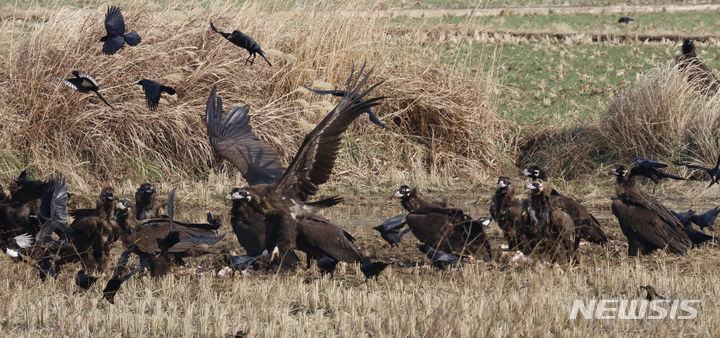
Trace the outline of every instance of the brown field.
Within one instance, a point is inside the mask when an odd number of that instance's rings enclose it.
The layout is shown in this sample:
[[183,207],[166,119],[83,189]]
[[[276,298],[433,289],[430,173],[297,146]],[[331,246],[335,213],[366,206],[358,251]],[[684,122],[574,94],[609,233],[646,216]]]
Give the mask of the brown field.
[[[518,118],[502,109],[524,105],[524,92],[554,93],[554,88],[514,87],[502,81],[509,68],[498,45],[536,45],[538,50],[557,50],[558,40],[525,38],[500,34],[489,37],[471,23],[404,22],[381,16],[366,18],[347,13],[392,8],[396,1],[350,4],[332,1],[308,2],[305,7],[260,2],[211,4],[176,0],[157,5],[136,1],[121,5],[127,25],[141,34],[144,42],[109,56],[101,55],[99,42],[106,3],[71,1],[59,6],[38,1],[26,6],[6,5],[0,8],[0,142],[0,181],[6,182],[28,167],[41,179],[57,171],[66,174],[73,197],[68,208],[89,207],[102,185],[113,185],[122,196],[132,196],[139,182],[155,182],[163,198],[175,187],[179,220],[201,221],[208,210],[223,215],[224,247],[242,253],[229,225],[224,195],[244,182],[231,165],[218,160],[207,143],[203,110],[210,88],[216,84],[226,109],[250,103],[254,130],[289,161],[304,137],[337,101],[307,93],[302,84],[327,89],[344,84],[352,66],[367,62],[376,68],[371,81],[386,81],[374,94],[388,97],[376,111],[392,131],[382,130],[361,116],[345,135],[332,180],[322,187],[321,194],[342,194],[347,200],[324,215],[354,235],[367,255],[392,263],[377,281],[365,281],[356,264],[340,266],[334,278],[322,278],[315,267],[287,273],[216,276],[223,262],[209,256],[158,280],[142,274],[124,285],[113,306],[102,299],[102,289],[110,270],[87,293],[79,293],[73,281],[77,266],[70,266],[55,279],[40,282],[31,266],[0,259],[0,333],[4,336],[228,336],[244,330],[251,336],[717,336],[720,325],[720,291],[717,258],[720,250],[714,241],[681,258],[660,252],[640,258],[627,258],[625,240],[609,208],[614,189],[607,168],[617,162],[628,164],[635,156],[710,164],[718,156],[718,97],[697,96],[665,59],[604,91],[591,88],[601,100],[580,106],[590,116],[560,115],[547,111],[530,118]],[[429,267],[409,235],[398,248],[388,248],[371,227],[402,211],[398,201],[388,198],[402,182],[417,186],[425,196],[442,197],[476,217],[487,215],[495,178],[501,174],[518,176],[517,166],[539,162],[554,175],[553,186],[583,202],[598,219],[614,244],[605,248],[583,244],[578,262],[560,266],[513,262],[501,253],[502,234],[493,222],[489,231],[497,259],[493,263],[469,262],[445,273]],[[638,286],[650,284],[668,299],[700,300],[697,318],[689,320],[570,320],[569,315],[573,300],[645,298]],[[661,183],[654,196],[674,210],[705,210],[717,205],[718,188],[705,189],[705,181]],[[223,31],[240,26],[259,42],[274,65],[271,69],[259,59],[253,66],[242,65],[247,55],[208,29],[209,18]],[[53,78],[68,75],[77,68],[96,76],[104,97],[119,109],[111,110],[94,96],[75,93]],[[149,112],[136,82],[143,77],[162,81],[175,87],[179,95],[162,99],[158,111]],[[563,45],[647,47],[638,41],[589,41],[585,33],[570,27],[563,32],[574,36]],[[571,85],[560,90],[558,101],[586,94]],[[656,42],[674,52],[677,42]],[[688,176],[690,171],[673,168],[671,172]],[[587,78],[606,77],[587,70]],[[537,34],[536,27],[519,31]]]

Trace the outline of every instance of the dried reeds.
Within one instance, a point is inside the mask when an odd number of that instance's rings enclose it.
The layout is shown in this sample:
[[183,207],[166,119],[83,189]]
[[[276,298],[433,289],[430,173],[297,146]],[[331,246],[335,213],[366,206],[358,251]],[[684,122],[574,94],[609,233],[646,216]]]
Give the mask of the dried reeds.
[[[122,7],[128,29],[139,31],[144,41],[136,47],[126,47],[114,56],[101,55],[98,40],[103,34],[104,8],[59,8],[31,15],[0,27],[0,46],[6,51],[0,67],[2,118],[0,133],[4,148],[0,170],[7,178],[25,166],[36,167],[43,174],[57,170],[65,171],[74,185],[85,179],[92,185],[122,177],[139,180],[172,177],[201,177],[218,165],[207,142],[203,123],[204,105],[209,89],[216,84],[227,108],[247,103],[251,105],[252,123],[260,137],[273,145],[289,161],[305,134],[335,105],[334,99],[310,94],[299,88],[319,81],[334,87],[343,87],[351,66],[365,61],[376,66],[372,81],[386,81],[376,94],[388,97],[376,112],[393,130],[387,133],[361,118],[349,131],[336,169],[347,180],[372,177],[373,184],[431,174],[473,178],[496,166],[500,146],[506,129],[490,108],[489,91],[473,79],[442,67],[437,56],[411,41],[400,41],[386,34],[390,22],[356,14],[372,5],[340,5],[323,1],[286,11],[266,11],[264,6],[247,3],[239,8],[229,3],[203,8],[200,4],[177,1],[161,7],[137,1]],[[261,63],[245,65],[246,52],[228,43],[208,28],[210,19],[222,30],[240,29],[255,38],[275,65],[271,68]],[[53,78],[67,75],[75,68],[89,73],[99,81],[102,94],[118,109],[110,110],[93,96],[74,93]],[[143,78],[160,81],[177,89],[177,97],[164,97],[157,112],[147,111],[140,87],[134,83]]]

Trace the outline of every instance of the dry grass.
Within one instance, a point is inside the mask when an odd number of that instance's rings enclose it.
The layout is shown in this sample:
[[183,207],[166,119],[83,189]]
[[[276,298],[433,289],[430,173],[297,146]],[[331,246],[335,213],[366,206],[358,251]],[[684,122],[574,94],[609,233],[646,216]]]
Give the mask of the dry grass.
[[[212,4],[208,10],[197,4],[177,1],[163,7],[137,2],[122,6],[128,28],[139,31],[144,41],[136,47],[126,47],[114,56],[101,55],[98,40],[105,32],[101,23],[105,7],[37,9],[0,26],[2,54],[0,71],[2,118],[0,137],[4,145],[0,171],[7,178],[26,165],[37,168],[41,176],[57,169],[69,175],[71,185],[83,186],[115,181],[118,176],[135,180],[155,179],[204,178],[217,164],[206,139],[204,127],[204,104],[211,86],[217,85],[227,107],[250,103],[255,131],[289,161],[306,133],[333,107],[337,99],[313,95],[300,88],[304,85],[343,87],[352,65],[358,66],[365,61],[376,67],[372,81],[386,81],[374,94],[389,96],[376,112],[392,129],[391,133],[370,124],[365,117],[358,120],[347,134],[336,171],[346,182],[370,179],[368,186],[429,175],[431,182],[447,181],[447,177],[474,178],[495,167],[506,129],[492,110],[485,84],[442,66],[435,50],[419,51],[421,47],[409,39],[398,40],[385,34],[390,23],[385,20],[361,18],[338,11],[342,9],[373,9],[368,3],[349,6],[323,2],[287,11],[268,11],[263,5]],[[240,28],[257,39],[274,64],[272,68],[258,61],[252,66],[243,64],[247,54],[209,29],[209,19],[224,31]],[[92,95],[76,94],[53,78],[68,75],[72,69],[85,70],[99,81],[102,94],[118,108],[112,111]],[[154,79],[176,88],[178,97],[164,97],[157,112],[148,112],[138,81],[143,78]]]

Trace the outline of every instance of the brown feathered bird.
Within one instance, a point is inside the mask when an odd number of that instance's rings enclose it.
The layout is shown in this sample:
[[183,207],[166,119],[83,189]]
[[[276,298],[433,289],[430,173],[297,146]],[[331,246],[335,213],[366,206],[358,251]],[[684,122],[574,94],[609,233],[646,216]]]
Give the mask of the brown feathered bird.
[[530,223],[539,235],[539,240],[534,250],[534,253],[547,256],[553,261],[566,262],[573,258],[578,245],[578,241],[575,235],[575,225],[571,217],[562,209],[553,205],[550,200],[550,189],[545,182],[538,180],[528,184],[527,187],[530,191],[530,195],[526,204],[526,208],[529,218]]
[[138,220],[142,220],[150,218],[156,218],[161,216],[160,213],[161,204],[156,199],[156,189],[151,183],[144,183],[136,190],[135,197],[135,218]]
[[70,241],[76,249],[87,271],[98,271],[104,268],[106,259],[109,255],[110,245],[120,237],[120,229],[114,219],[115,213],[116,197],[113,189],[105,186],[102,190],[96,202],[96,207],[93,214],[77,217],[70,225],[71,232]]
[[401,199],[401,203],[409,212],[406,217],[406,221],[414,236],[422,242],[437,250],[459,254],[470,254],[488,261],[492,258],[490,245],[482,224],[464,213],[461,209],[444,207],[445,202],[431,202],[423,200],[418,196],[416,190],[403,185],[394,195]]
[[286,256],[295,246],[297,235],[297,224],[304,219],[315,218],[314,212],[325,205],[308,203],[308,198],[316,193],[320,185],[326,182],[329,178],[339,150],[342,135],[352,122],[369,108],[378,105],[382,97],[367,99],[363,98],[381,83],[376,84],[361,92],[367,82],[372,70],[363,75],[364,65],[358,74],[351,73],[346,90],[348,93],[328,115],[305,138],[289,166],[286,170],[281,167],[279,155],[268,145],[258,139],[252,132],[248,117],[249,106],[234,109],[223,116],[221,99],[216,96],[216,87],[211,91],[206,108],[206,118],[208,134],[211,145],[216,153],[233,163],[241,172],[250,186],[239,191],[253,211],[264,216],[265,220],[272,223],[281,256]]
[[616,197],[613,198],[612,207],[613,214],[617,217],[622,231],[628,240],[628,256],[635,256],[639,253],[646,254],[658,249],[666,248],[671,252],[677,254],[685,254],[692,244],[684,229],[682,222],[668,209],[652,197],[641,190],[636,183],[637,175],[632,172],[634,168],[628,171],[621,164],[610,170],[610,174],[616,176]]
[[[141,260],[149,257],[148,264],[152,276],[161,276],[167,273],[175,263],[182,262],[182,258],[186,256],[196,256],[208,253],[214,253],[213,249],[206,249],[200,244],[213,245],[223,238],[217,234],[218,224],[178,222],[172,218],[172,197],[168,197],[168,217],[151,218],[139,221],[133,218],[132,204],[126,202],[117,204],[124,212],[118,214],[118,223],[121,228],[129,229],[130,233],[123,237],[124,246],[140,256]],[[178,232],[177,242],[167,244],[166,248],[162,247],[172,231]]]
[[508,177],[502,176],[498,178],[498,187],[492,199],[492,204],[490,208],[491,215],[503,232],[503,236],[508,243],[508,249],[512,251],[519,250],[526,254],[530,254],[537,243],[538,237],[537,232],[529,226],[528,214],[524,211],[522,202],[514,198],[514,187],[511,181]]
[[444,208],[448,207],[447,201],[443,199],[444,200],[429,201],[422,199],[415,188],[411,188],[406,185],[401,185],[399,189],[395,192],[393,196],[401,199],[401,204],[406,210],[410,212],[423,209],[432,208]]
[[[575,200],[561,194],[554,189],[550,190],[550,200],[554,207],[560,208],[573,218],[575,225],[576,233],[579,237],[592,243],[604,245],[608,240],[597,220],[585,207]],[[534,180],[545,180],[547,176],[546,171],[537,166],[533,166],[522,171],[525,175]]]
[[679,69],[687,73],[688,80],[695,90],[701,93],[711,95],[717,93],[720,88],[720,82],[714,74],[710,70],[696,55],[694,41],[690,39],[686,39],[683,43],[682,48],[682,54],[675,58],[678,69]]

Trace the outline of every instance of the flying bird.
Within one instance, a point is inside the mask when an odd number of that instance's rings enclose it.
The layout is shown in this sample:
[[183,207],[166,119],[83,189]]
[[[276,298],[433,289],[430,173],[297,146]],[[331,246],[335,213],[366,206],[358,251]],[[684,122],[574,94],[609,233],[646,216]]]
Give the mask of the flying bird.
[[254,39],[238,30],[234,30],[231,34],[219,31],[213,24],[210,20],[210,26],[212,30],[221,35],[228,40],[234,44],[242,48],[246,49],[249,53],[249,55],[245,62],[246,65],[249,61],[251,65],[254,63],[257,54],[261,55],[262,58],[267,62],[269,66],[273,66],[271,64],[258,44]]
[[116,109],[111,105],[109,104],[99,92],[99,88],[98,84],[89,74],[75,70],[71,73],[76,77],[72,78],[64,79],[56,76],[56,80],[57,79],[62,82],[69,87],[81,93],[87,93],[91,91],[95,93],[101,100],[111,108]]
[[100,42],[104,42],[102,49],[102,53],[108,55],[112,55],[124,47],[125,43],[131,46],[135,46],[141,42],[141,38],[137,32],[133,31],[127,34],[124,33],[126,29],[124,19],[119,8],[115,6],[109,7],[105,17],[105,26],[107,34],[100,39]]
[[650,179],[654,182],[653,193],[655,192],[655,188],[661,179],[667,178],[675,180],[685,180],[685,178],[666,173],[659,170],[659,168],[664,168],[668,165],[655,161],[638,158],[634,160],[637,165],[633,167],[630,171],[631,175],[636,176],[642,176]]
[[159,104],[162,91],[170,95],[175,95],[175,90],[168,86],[163,85],[155,81],[144,79],[136,83],[140,86],[141,84],[144,91],[148,106],[150,110],[156,110]]
[[[344,261],[358,261],[361,257],[356,248],[350,249],[345,242],[352,242],[340,228],[314,213],[336,203],[338,198],[328,198],[313,203],[307,200],[316,194],[320,185],[328,181],[341,145],[342,135],[353,121],[370,107],[378,104],[383,97],[367,99],[362,98],[381,84],[376,84],[364,89],[372,70],[364,74],[365,64],[357,74],[353,68],[347,89],[351,94],[345,96],[331,112],[307,135],[287,169],[282,168],[280,157],[272,147],[258,139],[252,132],[249,125],[248,106],[237,108],[223,115],[222,100],[216,95],[217,89],[213,88],[206,104],[206,123],[211,146],[217,154],[233,163],[250,185],[233,192],[231,198],[238,201],[243,210],[264,221],[264,229],[271,229],[265,235],[273,238],[280,251],[280,257],[287,257],[296,246],[303,233],[307,235],[303,239],[316,243],[308,246],[314,250],[322,245],[328,250],[342,251],[343,259],[332,257]],[[344,242],[343,247],[335,248],[340,242],[326,243],[325,237]],[[321,257],[320,252],[312,252],[315,258]]]
[[719,156],[714,167],[712,168],[706,168],[702,166],[696,165],[684,165],[688,168],[702,170],[709,174],[711,180],[710,183],[707,188],[711,187],[712,185],[717,183],[720,179],[720,156]]
[[618,23],[625,24],[627,24],[634,20],[633,18],[627,17],[621,17],[618,19]]
[[[347,91],[341,90],[319,90],[310,88],[306,86],[302,86],[306,89],[314,93],[321,95],[328,95],[328,94],[339,97],[343,97],[347,95]],[[385,129],[389,129],[383,122],[379,120],[379,119],[370,107],[365,111],[369,114],[370,121],[376,124]]]

